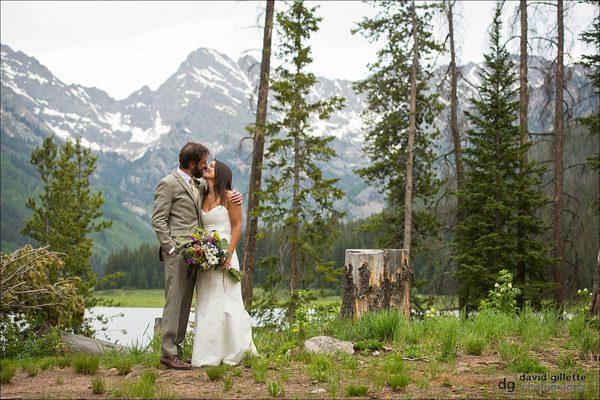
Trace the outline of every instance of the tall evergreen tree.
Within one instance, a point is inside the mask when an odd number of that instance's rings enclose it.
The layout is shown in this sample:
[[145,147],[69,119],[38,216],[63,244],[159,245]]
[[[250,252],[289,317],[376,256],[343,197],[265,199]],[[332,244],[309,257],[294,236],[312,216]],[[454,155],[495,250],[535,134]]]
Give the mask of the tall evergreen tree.
[[277,13],[277,23],[281,40],[277,56],[283,63],[277,69],[272,85],[274,101],[272,108],[280,120],[269,123],[270,141],[265,155],[270,171],[262,197],[261,214],[269,227],[284,227],[280,243],[287,248],[279,260],[280,264],[289,260],[290,270],[289,292],[294,296],[302,275],[308,276],[312,273],[328,274],[332,272],[331,265],[322,262],[323,247],[331,244],[333,237],[331,221],[342,216],[334,207],[334,202],[343,196],[343,192],[335,186],[337,179],[325,177],[318,164],[328,162],[336,153],[329,145],[333,137],[325,135],[315,135],[310,124],[312,115],[321,119],[328,119],[331,113],[342,107],[344,99],[337,97],[310,103],[307,96],[317,80],[313,73],[307,72],[307,67],[311,63],[310,48],[306,43],[312,34],[318,30],[318,23],[323,19],[315,15],[316,7],[307,7],[303,1],[293,1],[285,11]]
[[[365,228],[379,234],[378,244],[385,247],[404,248],[412,244],[404,242],[406,237],[405,226],[407,200],[416,207],[411,211],[412,222],[408,223],[415,240],[411,254],[418,253],[429,237],[436,232],[437,224],[431,201],[440,184],[434,173],[433,162],[435,156],[433,143],[439,132],[433,125],[435,117],[441,109],[437,93],[428,90],[428,82],[433,72],[432,55],[442,50],[441,45],[435,41],[432,35],[431,18],[440,5],[408,2],[384,1],[376,3],[379,10],[375,17],[364,19],[353,32],[358,32],[371,42],[382,44],[374,63],[370,64],[370,76],[356,84],[357,92],[366,93],[367,105],[363,117],[370,130],[366,133],[364,150],[370,160],[369,166],[357,169],[357,173],[370,184],[381,182],[380,190],[386,196],[386,207],[381,214],[371,219]],[[412,189],[407,191],[408,172],[412,177]],[[409,138],[415,141],[410,146]],[[407,199],[407,192],[413,198]],[[411,115],[415,119],[411,125]],[[411,87],[411,80],[416,84]]]
[[[92,155],[90,149],[83,147],[79,139],[74,142],[67,140],[60,148],[54,143],[53,137],[45,138],[41,147],[33,150],[30,161],[39,171],[43,185],[39,200],[33,197],[28,199],[27,207],[32,210],[32,215],[25,223],[22,233],[42,244],[49,246],[51,250],[65,254],[64,267],[60,272],[61,277],[76,276],[81,278],[79,293],[90,299],[96,279],[90,260],[94,241],[88,236],[92,233],[99,232],[111,226],[111,222],[102,219],[103,213],[101,209],[104,202],[101,192],[91,192],[89,178],[95,170],[96,157]],[[55,275],[50,277],[54,281],[59,277]]]
[[[505,46],[501,42],[502,8],[498,3],[490,31],[491,48],[485,56],[485,67],[480,73],[479,99],[472,98],[473,111],[465,113],[472,126],[467,132],[468,146],[465,150],[466,181],[464,190],[458,193],[462,197],[463,219],[457,228],[457,234],[453,243],[458,268],[456,273],[460,306],[475,309],[493,286],[498,272],[506,268],[514,274],[518,264],[526,265],[525,282],[520,285],[526,300],[539,301],[541,293],[544,289],[544,274],[551,261],[545,256],[546,248],[536,237],[545,229],[541,221],[534,213],[545,202],[539,187],[542,170],[537,163],[525,161],[524,155],[531,144],[521,140],[520,128],[516,123],[519,111],[518,90],[515,86],[516,78],[515,67]],[[520,206],[533,211],[528,215],[520,215]]]

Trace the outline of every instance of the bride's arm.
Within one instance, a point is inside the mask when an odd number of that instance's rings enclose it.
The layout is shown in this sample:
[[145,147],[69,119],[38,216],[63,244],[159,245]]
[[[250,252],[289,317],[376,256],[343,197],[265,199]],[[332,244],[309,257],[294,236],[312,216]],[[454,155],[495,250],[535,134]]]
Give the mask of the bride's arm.
[[230,201],[229,200],[228,205],[229,216],[231,225],[231,239],[228,250],[232,255],[237,246],[239,240],[241,236],[242,226],[242,208],[240,204],[236,204]]

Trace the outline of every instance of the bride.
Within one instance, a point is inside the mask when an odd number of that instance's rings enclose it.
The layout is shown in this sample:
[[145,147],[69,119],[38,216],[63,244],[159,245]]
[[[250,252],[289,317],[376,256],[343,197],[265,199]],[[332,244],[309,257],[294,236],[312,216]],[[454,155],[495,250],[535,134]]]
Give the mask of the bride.
[[241,235],[242,217],[241,206],[229,202],[227,193],[232,187],[232,173],[229,167],[221,161],[213,160],[202,174],[208,185],[202,205],[202,224],[209,231],[216,230],[220,236],[228,240],[229,246],[227,253],[229,257],[223,264],[223,270],[209,270],[196,274],[196,299],[194,333],[193,349],[191,362],[193,366],[218,365],[222,362],[228,364],[238,364],[246,352],[258,355],[251,333],[251,318],[245,309],[241,294],[241,283],[235,283],[224,270],[231,268],[240,269],[235,249]]

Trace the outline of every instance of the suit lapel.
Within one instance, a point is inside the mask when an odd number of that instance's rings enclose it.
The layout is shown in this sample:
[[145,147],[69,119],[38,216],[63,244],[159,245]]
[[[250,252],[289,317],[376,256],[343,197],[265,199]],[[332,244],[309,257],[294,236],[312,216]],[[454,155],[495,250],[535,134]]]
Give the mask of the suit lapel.
[[201,226],[202,224],[202,216],[201,212],[202,208],[202,204],[203,194],[200,186],[196,180],[197,179],[193,178],[193,183],[195,184],[199,194],[198,197],[198,201],[196,206],[197,208],[198,218],[200,222]]
[[183,179],[176,169],[174,172],[173,170],[173,174],[182,187],[184,188],[194,203],[194,204],[196,208],[198,214],[199,212],[199,206],[197,202],[195,200],[192,191],[190,187]]

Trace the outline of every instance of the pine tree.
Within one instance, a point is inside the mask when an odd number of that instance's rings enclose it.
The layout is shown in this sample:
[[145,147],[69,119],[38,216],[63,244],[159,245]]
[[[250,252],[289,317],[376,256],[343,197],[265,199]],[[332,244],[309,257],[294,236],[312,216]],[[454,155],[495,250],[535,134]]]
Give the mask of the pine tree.
[[[310,47],[306,44],[312,33],[317,31],[321,19],[315,15],[316,7],[307,7],[303,1],[293,1],[285,11],[276,14],[281,42],[277,55],[283,64],[277,68],[272,87],[274,102],[272,109],[281,118],[269,124],[269,142],[266,154],[270,175],[266,180],[266,186],[262,194],[261,214],[269,228],[282,227],[283,235],[278,239],[284,250],[278,260],[280,264],[289,260],[290,270],[289,288],[293,298],[301,280],[307,281],[311,274],[332,274],[331,264],[321,262],[323,249],[330,245],[334,237],[331,221],[339,218],[342,214],[334,208],[334,202],[343,196],[343,192],[335,186],[337,179],[325,177],[318,163],[325,163],[336,154],[329,144],[334,138],[326,135],[316,136],[310,124],[313,116],[323,120],[342,107],[343,99],[336,97],[312,103],[308,102],[308,94],[318,79],[306,69],[312,61]],[[293,318],[293,307],[289,309]]]
[[[39,196],[39,202],[33,197],[28,199],[27,207],[32,210],[32,215],[25,223],[22,233],[42,244],[49,246],[51,251],[63,253],[65,266],[60,272],[61,277],[76,276],[81,278],[79,293],[89,300],[92,296],[92,292],[96,279],[90,260],[94,241],[88,236],[92,233],[99,232],[111,226],[111,221],[102,220],[103,213],[101,209],[104,201],[101,192],[92,193],[89,180],[95,169],[96,159],[88,148],[83,147],[79,139],[74,142],[68,140],[59,148],[51,137],[45,139],[41,147],[33,150],[30,161],[39,171],[43,185],[42,192]],[[51,280],[54,281],[59,277],[51,272]]]
[[[366,133],[364,150],[370,160],[369,166],[357,169],[357,173],[368,183],[381,182],[380,190],[386,197],[386,206],[383,212],[370,220],[364,228],[378,234],[378,244],[384,247],[405,248],[412,244],[405,242],[405,213],[408,160],[412,159],[412,188],[410,195],[416,207],[412,211],[411,233],[416,237],[411,254],[418,253],[430,237],[436,232],[437,222],[431,203],[433,196],[441,185],[433,170],[434,152],[433,142],[440,133],[433,126],[435,116],[442,110],[436,92],[428,90],[428,82],[433,72],[432,55],[443,49],[432,37],[431,18],[440,5],[409,2],[384,1],[376,3],[380,10],[375,17],[362,20],[353,33],[359,32],[372,43],[383,43],[375,62],[370,65],[370,77],[355,84],[356,91],[366,94],[367,107],[364,113],[364,121],[371,129]],[[414,133],[411,129],[411,80],[413,69],[416,73],[415,100],[414,106],[415,114]],[[409,147],[409,133],[414,135],[414,145]]]
[[[541,292],[545,289],[544,282],[545,269],[551,262],[545,255],[547,248],[536,238],[545,228],[535,212],[544,202],[539,186],[542,171],[538,164],[525,161],[524,155],[531,144],[521,142],[520,127],[516,123],[519,110],[518,90],[515,86],[516,78],[515,67],[505,46],[501,42],[501,17],[502,7],[498,3],[490,32],[491,48],[485,56],[485,67],[480,73],[479,99],[472,98],[473,111],[465,113],[472,127],[467,132],[468,146],[465,150],[466,181],[464,190],[459,192],[463,206],[463,219],[457,228],[457,234],[453,243],[458,268],[456,272],[460,307],[477,308],[480,302],[494,285],[494,280],[500,270],[507,269],[514,274],[521,261],[526,267],[525,282],[521,288],[526,299],[539,301]],[[533,211],[528,215],[520,215],[520,207]]]

